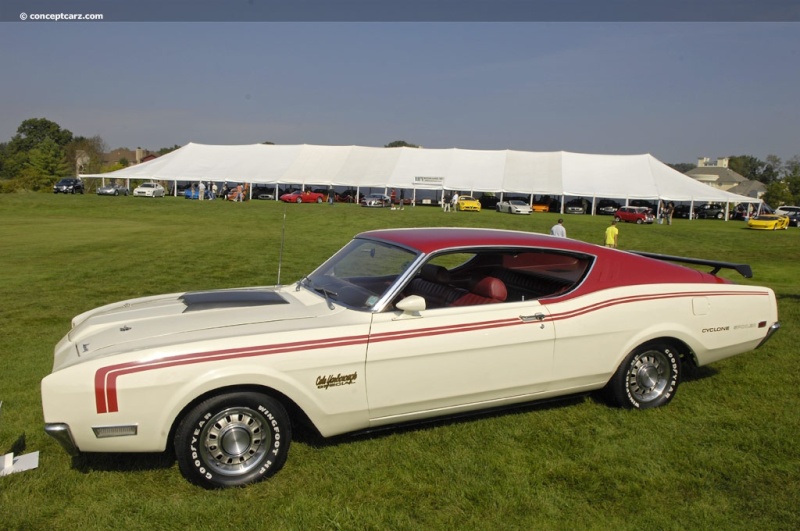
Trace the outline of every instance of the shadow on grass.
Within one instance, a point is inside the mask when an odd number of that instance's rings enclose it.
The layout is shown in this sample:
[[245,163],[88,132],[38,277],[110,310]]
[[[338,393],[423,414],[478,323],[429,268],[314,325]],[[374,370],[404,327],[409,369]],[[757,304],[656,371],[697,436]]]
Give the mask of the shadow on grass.
[[86,474],[96,471],[112,471],[117,472],[154,470],[171,468],[175,462],[175,458],[171,450],[160,453],[87,453],[72,458],[72,468],[82,473]]
[[508,406],[485,410],[410,422],[383,427],[376,428],[325,438],[318,434],[314,428],[304,423],[293,428],[293,441],[308,445],[315,448],[321,448],[385,437],[400,433],[410,433],[429,430],[462,423],[473,422],[499,417],[524,414],[535,411],[542,411],[574,406],[584,401],[588,394],[584,393],[565,397],[557,397],[519,405]]
[[22,454],[25,450],[27,445],[26,442],[26,436],[24,432],[13,442],[10,448],[6,451],[1,453],[2,456],[9,453],[13,453],[14,455],[18,455]]

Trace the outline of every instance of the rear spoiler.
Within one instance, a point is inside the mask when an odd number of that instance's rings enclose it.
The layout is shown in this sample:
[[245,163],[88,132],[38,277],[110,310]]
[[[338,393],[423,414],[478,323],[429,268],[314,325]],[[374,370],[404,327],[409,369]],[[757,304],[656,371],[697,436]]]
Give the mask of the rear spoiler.
[[710,274],[715,275],[723,268],[735,270],[745,278],[752,278],[752,270],[750,266],[746,264],[739,264],[735,263],[684,257],[645,252],[634,251],[630,251],[631,253],[646,257],[665,261],[669,261],[688,264],[703,265],[708,266],[713,268]]

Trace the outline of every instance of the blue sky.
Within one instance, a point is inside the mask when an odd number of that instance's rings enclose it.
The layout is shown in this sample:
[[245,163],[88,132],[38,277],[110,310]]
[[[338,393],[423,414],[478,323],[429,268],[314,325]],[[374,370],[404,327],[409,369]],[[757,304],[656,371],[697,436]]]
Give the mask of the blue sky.
[[188,143],[244,144],[264,142],[379,146],[400,139],[432,148],[505,149],[621,154],[650,153],[665,162],[694,162],[698,156],[754,155],[762,159],[773,153],[785,159],[800,154],[800,23],[637,22],[407,23],[239,23],[144,22],[140,23],[0,23],[0,70],[3,74],[0,102],[0,141],[8,141],[24,119],[43,116],[82,136],[100,135],[109,147],[154,148]]

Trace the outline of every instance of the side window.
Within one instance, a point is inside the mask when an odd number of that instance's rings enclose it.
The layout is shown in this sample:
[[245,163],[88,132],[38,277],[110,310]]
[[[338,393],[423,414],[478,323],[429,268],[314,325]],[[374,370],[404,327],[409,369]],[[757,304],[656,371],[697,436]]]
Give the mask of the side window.
[[404,291],[404,295],[419,295],[425,299],[427,308],[455,307],[532,300],[559,295],[571,290],[582,280],[589,268],[592,258],[587,256],[558,253],[546,250],[539,251],[499,250],[481,250],[474,252],[452,253],[435,257],[423,266]]

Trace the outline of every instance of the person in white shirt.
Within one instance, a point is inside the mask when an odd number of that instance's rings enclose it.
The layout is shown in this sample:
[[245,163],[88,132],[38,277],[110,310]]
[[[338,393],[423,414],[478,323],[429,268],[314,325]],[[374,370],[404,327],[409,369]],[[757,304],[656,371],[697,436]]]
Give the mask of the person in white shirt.
[[552,227],[549,233],[554,236],[566,238],[567,236],[566,230],[563,224],[563,219],[558,219],[557,224]]

